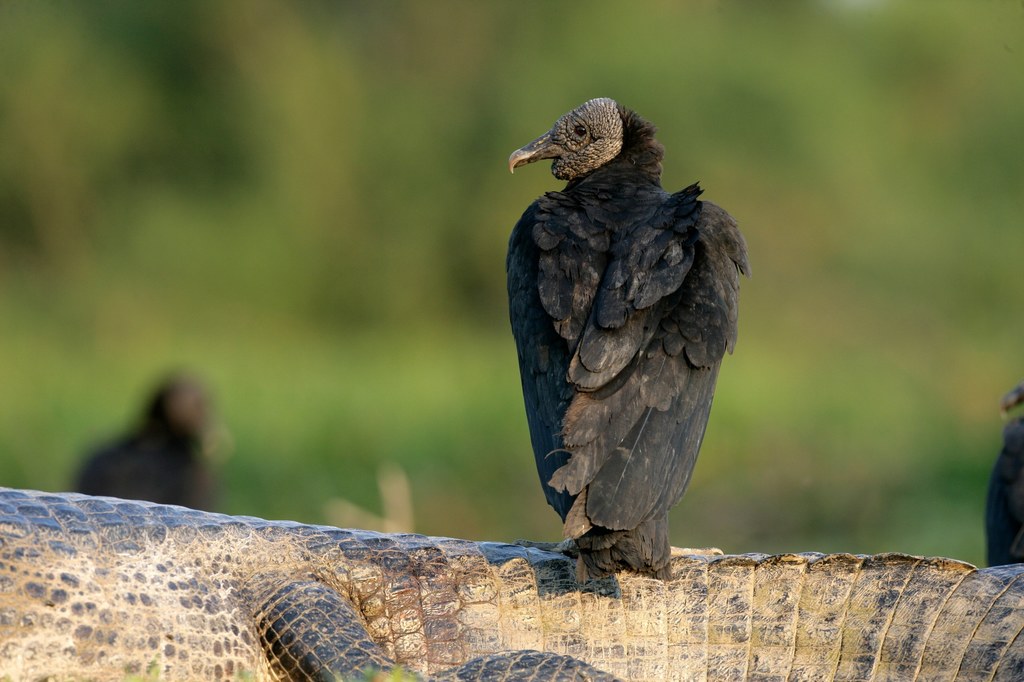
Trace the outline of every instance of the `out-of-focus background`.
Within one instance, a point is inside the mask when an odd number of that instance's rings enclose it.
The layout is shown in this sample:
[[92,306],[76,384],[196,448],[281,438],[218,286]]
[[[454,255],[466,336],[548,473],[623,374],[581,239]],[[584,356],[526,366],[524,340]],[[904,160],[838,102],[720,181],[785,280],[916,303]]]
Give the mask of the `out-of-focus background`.
[[698,2],[694,3],[398,2],[2,2],[0,15],[0,485],[66,491],[86,449],[132,424],[155,381],[177,367],[204,377],[232,439],[232,456],[221,462],[226,512],[324,523],[334,497],[383,514],[377,478],[382,466],[408,475],[415,531],[483,539],[559,539],[560,523],[542,497],[530,450],[505,302],[504,255],[511,226],[536,195],[561,186],[541,164],[508,176],[507,154],[547,129],[561,113],[594,96],[612,96],[656,123],[667,152],[663,182],[671,190],[701,180],[708,197],[736,215],[748,241],[755,278],[743,282],[739,348],[726,362],[692,488],[672,516],[673,541],[686,546],[717,545],[730,552],[795,550],[902,551],[983,561],[983,490],[1000,441],[999,397],[1024,374],[1024,9],[1019,2]]

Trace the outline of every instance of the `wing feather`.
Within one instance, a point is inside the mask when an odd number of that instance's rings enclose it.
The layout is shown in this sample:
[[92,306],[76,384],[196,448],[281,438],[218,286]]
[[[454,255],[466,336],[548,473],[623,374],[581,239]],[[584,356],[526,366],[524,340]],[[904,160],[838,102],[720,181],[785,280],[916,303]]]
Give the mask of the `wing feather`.
[[572,398],[573,390],[564,379],[564,372],[569,360],[569,354],[564,340],[555,331],[549,307],[542,302],[539,286],[543,279],[539,270],[538,248],[534,242],[540,209],[536,201],[523,215],[511,234],[506,266],[511,325],[517,348],[524,402],[537,469],[547,501],[564,518],[572,504],[572,498],[563,492],[555,491],[548,483],[551,475],[568,461],[569,453],[562,449],[561,426],[562,418]]
[[[749,272],[743,240],[731,216],[707,201],[708,211],[687,211],[687,217],[696,215],[696,224],[673,224],[665,230],[677,236],[675,240],[644,239],[644,244],[661,248],[658,259],[651,259],[640,246],[625,252],[636,267],[653,262],[655,270],[634,275],[635,292],[658,292],[655,302],[639,296],[629,301],[634,310],[618,328],[604,329],[591,318],[570,364],[569,379],[588,392],[577,392],[568,407],[562,439],[573,455],[551,478],[551,485],[575,494],[587,489],[586,514],[592,524],[613,530],[634,528],[643,521],[663,515],[681,498],[690,480],[709,415],[721,358],[735,344],[739,272]],[[620,281],[614,260],[604,281]],[[690,249],[689,254],[670,253],[664,243]],[[602,288],[597,295],[596,307],[611,289]]]

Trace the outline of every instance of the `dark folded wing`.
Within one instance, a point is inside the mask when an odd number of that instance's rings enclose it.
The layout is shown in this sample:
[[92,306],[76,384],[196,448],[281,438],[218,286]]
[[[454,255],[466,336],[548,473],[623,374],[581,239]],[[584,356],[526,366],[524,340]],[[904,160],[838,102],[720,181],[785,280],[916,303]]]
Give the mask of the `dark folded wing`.
[[697,221],[700,215],[699,187],[694,185],[653,207],[641,207],[621,226],[612,250],[612,258],[603,274],[590,315],[569,369],[569,379],[583,390],[592,390],[604,385],[620,374],[647,344],[655,332],[662,301],[678,291],[693,263]]
[[671,197],[677,221],[649,235],[646,227],[639,228],[632,243],[620,250],[609,266],[569,370],[570,379],[581,389],[569,405],[563,425],[563,442],[574,454],[553,476],[550,485],[576,495],[589,486],[585,513],[592,524],[612,529],[629,529],[646,519],[665,513],[681,497],[690,479],[710,410],[720,359],[735,343],[738,295],[738,271],[748,271],[744,243],[733,220],[716,205],[696,202],[695,187]]
[[604,266],[602,252],[594,252],[587,235],[580,225],[562,217],[573,214],[563,194],[551,193],[534,202],[517,223],[511,236],[506,266],[512,331],[516,343],[525,405],[535,459],[547,501],[564,519],[573,501],[573,496],[553,489],[548,483],[553,473],[567,462],[569,453],[563,449],[562,434],[563,417],[575,391],[565,379],[570,357],[570,339],[582,327],[585,317]]

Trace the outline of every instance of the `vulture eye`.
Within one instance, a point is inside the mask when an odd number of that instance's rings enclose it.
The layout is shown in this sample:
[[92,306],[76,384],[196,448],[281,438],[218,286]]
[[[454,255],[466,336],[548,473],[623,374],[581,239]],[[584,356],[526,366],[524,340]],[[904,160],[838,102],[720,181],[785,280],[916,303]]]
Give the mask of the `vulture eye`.
[[575,135],[579,138],[585,137],[587,133],[587,129],[584,125],[580,124],[576,124],[573,131]]

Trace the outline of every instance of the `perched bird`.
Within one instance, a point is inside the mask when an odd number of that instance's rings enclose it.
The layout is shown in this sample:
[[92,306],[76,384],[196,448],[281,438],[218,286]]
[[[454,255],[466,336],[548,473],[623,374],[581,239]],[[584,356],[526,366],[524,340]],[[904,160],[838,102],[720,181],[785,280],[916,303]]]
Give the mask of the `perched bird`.
[[[1024,562],[1024,534],[1021,529],[1024,524],[1024,417],[1017,417],[1005,425],[1003,433],[1003,446],[994,466],[989,483],[986,505],[987,562],[991,566]],[[1024,381],[1003,397],[1000,406],[1004,414],[1024,401]]]
[[204,450],[211,427],[211,412],[207,392],[196,379],[185,376],[174,376],[160,384],[148,402],[140,424],[127,435],[92,452],[78,474],[74,489],[82,493],[181,505],[210,511],[215,507],[216,483]]
[[507,261],[511,325],[517,346],[525,404],[536,463],[547,501],[562,516],[564,537],[574,539],[579,552],[577,572],[581,580],[627,569],[666,578],[669,574],[670,550],[667,515],[688,486],[708,419],[720,363],[726,351],[732,351],[737,333],[739,273],[749,274],[745,242],[733,218],[717,205],[697,199],[702,191],[696,183],[672,195],[660,187],[664,147],[654,138],[655,126],[609,98],[589,100],[558,119],[549,131],[509,156],[509,168],[551,158],[553,176],[568,183],[562,191],[546,193],[530,205],[512,231]]

